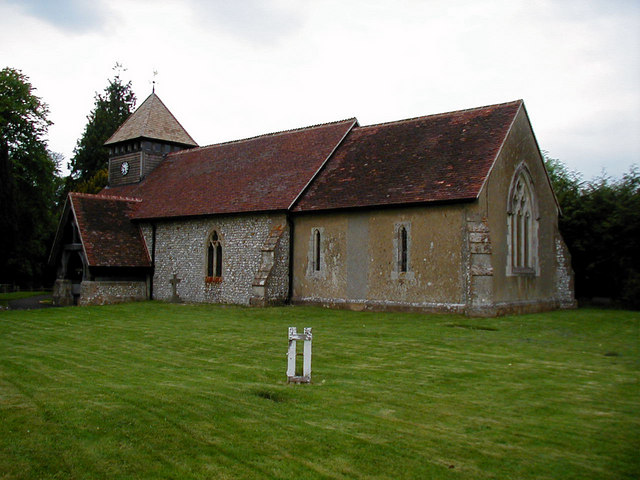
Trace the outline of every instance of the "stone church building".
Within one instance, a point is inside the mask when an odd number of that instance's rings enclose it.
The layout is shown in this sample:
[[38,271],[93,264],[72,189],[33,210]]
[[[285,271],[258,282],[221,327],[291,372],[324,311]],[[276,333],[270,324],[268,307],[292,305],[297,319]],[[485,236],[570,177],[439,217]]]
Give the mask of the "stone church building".
[[58,304],[98,304],[147,299],[251,305],[311,304],[361,309],[399,309],[493,315],[573,307],[575,303],[569,253],[558,229],[558,206],[523,102],[519,101],[362,127],[355,118],[203,147],[199,147],[154,92],[109,139],[109,185],[97,195],[70,193],[64,208],[50,260],[58,268],[53,300]]

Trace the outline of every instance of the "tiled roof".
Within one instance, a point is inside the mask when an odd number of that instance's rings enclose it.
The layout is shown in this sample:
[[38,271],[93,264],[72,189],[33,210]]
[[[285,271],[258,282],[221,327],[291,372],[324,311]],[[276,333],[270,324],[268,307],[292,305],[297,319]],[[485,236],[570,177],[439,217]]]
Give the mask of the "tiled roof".
[[294,211],[310,211],[343,208],[396,205],[442,201],[457,201],[477,198],[517,113],[523,104],[519,101],[417,118],[377,125],[354,128],[294,207]]
[[518,101],[362,127],[353,119],[267,135],[169,154],[164,162],[139,184],[105,189],[104,194],[132,196],[143,199],[132,214],[133,219],[182,217],[289,209],[295,200],[293,211],[308,211],[466,200],[477,198],[523,101]]
[[152,93],[104,144],[107,145],[138,138],[145,138],[150,139],[163,140],[187,146],[197,146],[197,144],[181,125],[156,94]]
[[138,185],[104,189],[103,194],[130,195],[144,199],[136,208],[133,218],[162,218],[263,211],[287,210],[349,131],[357,123],[355,118],[332,123],[260,136],[243,140],[186,150],[170,154],[149,176]]
[[126,267],[150,267],[151,263],[139,227],[130,221],[130,216],[135,205],[141,203],[138,199],[122,197],[114,197],[76,193],[70,193],[69,197],[73,211],[77,220],[81,238],[86,254],[89,266]]

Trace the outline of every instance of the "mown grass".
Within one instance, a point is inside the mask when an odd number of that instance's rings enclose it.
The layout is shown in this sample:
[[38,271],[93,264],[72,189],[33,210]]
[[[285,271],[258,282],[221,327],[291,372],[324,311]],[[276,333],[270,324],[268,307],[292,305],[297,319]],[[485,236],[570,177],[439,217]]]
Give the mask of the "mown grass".
[[[640,316],[637,312],[584,310],[492,319],[472,319],[454,316],[355,312],[293,307],[262,309],[152,303],[0,312],[0,478],[274,478],[631,479],[640,476]],[[287,385],[286,376],[287,326],[313,327],[313,384]]]

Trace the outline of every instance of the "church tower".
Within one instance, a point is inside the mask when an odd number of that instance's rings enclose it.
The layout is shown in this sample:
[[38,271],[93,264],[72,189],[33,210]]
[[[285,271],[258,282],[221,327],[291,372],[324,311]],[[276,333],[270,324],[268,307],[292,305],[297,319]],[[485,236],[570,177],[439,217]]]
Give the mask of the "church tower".
[[153,92],[104,144],[109,150],[109,186],[113,187],[140,182],[145,177],[161,162],[167,153],[199,146],[180,124],[156,94]]

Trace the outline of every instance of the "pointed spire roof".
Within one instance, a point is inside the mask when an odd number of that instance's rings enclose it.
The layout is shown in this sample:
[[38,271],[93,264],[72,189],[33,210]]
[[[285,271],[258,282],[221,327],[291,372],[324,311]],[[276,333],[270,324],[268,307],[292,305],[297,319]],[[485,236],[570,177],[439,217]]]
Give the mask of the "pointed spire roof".
[[186,146],[199,146],[181,125],[156,94],[153,92],[119,128],[104,144],[108,145],[138,138],[144,138],[165,141],[180,144]]

